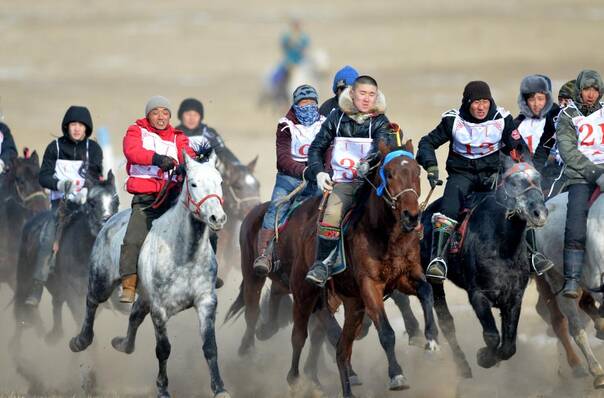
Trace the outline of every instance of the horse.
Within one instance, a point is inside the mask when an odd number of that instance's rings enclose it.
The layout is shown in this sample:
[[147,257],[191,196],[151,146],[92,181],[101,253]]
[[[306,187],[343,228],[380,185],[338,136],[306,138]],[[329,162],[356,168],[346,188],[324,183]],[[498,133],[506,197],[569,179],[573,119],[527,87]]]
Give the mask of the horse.
[[[466,231],[459,253],[448,255],[448,279],[467,292],[469,301],[483,328],[483,338],[486,345],[477,352],[477,362],[481,367],[489,368],[513,356],[516,350],[516,340],[522,300],[530,275],[530,268],[526,240],[526,229],[542,227],[546,223],[548,213],[544,201],[539,173],[529,163],[513,163],[507,157],[504,163],[506,169],[495,191],[475,194],[466,221]],[[453,317],[448,308],[443,284],[433,283],[435,308],[441,329],[451,348],[458,371],[463,378],[472,378],[472,371],[457,341]],[[430,205],[422,217],[425,235],[421,247],[422,264],[426,268],[430,260],[432,237],[432,215],[440,210],[442,198]],[[500,336],[491,308],[500,308],[502,320],[502,335]]]
[[[604,338],[604,307],[602,303],[604,290],[602,287],[604,271],[604,267],[601,263],[604,253],[604,246],[600,241],[601,232],[604,228],[604,198],[600,195],[592,205],[589,211],[587,226],[586,254],[580,283],[584,291],[590,293],[593,298],[591,304],[589,297],[583,294],[580,301],[581,307],[576,301],[555,294],[555,299],[563,315],[567,318],[570,334],[586,359],[589,371],[594,378],[593,387],[599,389],[604,388],[604,370],[592,351],[585,328],[587,324],[586,313],[593,320],[598,338]],[[554,261],[555,267],[545,274],[545,279],[553,292],[560,292],[564,283],[563,261],[564,231],[568,198],[568,193],[566,192],[549,199],[546,204],[550,214],[548,222],[544,228],[536,232],[537,242],[542,249],[544,254]],[[593,300],[599,303],[599,310],[595,307]],[[585,311],[579,311],[580,307]]]
[[[345,322],[337,344],[336,357],[344,397],[351,397],[350,364],[353,342],[359,331],[365,311],[376,327],[380,341],[388,359],[389,390],[398,390],[410,388],[395,355],[395,335],[384,310],[383,298],[397,288],[402,293],[417,295],[421,302],[425,321],[426,351],[438,350],[437,336],[438,332],[433,315],[433,302],[432,289],[423,272],[420,261],[420,207],[418,201],[420,193],[420,169],[413,157],[413,146],[410,140],[401,149],[390,153],[390,147],[381,142],[379,146],[379,154],[384,157],[376,168],[366,177],[367,183],[360,191],[350,223],[343,227],[344,254],[347,268],[333,277],[330,287],[343,302],[345,313]],[[290,384],[296,383],[299,378],[299,365],[300,355],[308,334],[308,321],[320,300],[322,289],[304,281],[307,271],[314,260],[319,198],[305,201],[290,218],[288,226],[280,237],[278,255],[282,264],[289,263],[291,268],[290,286],[294,299],[292,341],[292,360],[287,379]],[[383,197],[377,193],[383,189]],[[375,188],[381,184],[382,189]]]
[[[170,317],[188,308],[195,307],[199,318],[204,355],[209,366],[211,377],[211,388],[215,398],[229,398],[219,372],[214,323],[217,301],[215,289],[217,266],[215,255],[210,243],[209,234],[220,230],[226,222],[227,217],[222,208],[221,176],[215,167],[216,156],[212,154],[207,162],[200,164],[184,153],[186,175],[183,188],[176,202],[167,212],[154,222],[140,252],[138,266],[139,282],[139,294],[132,307],[126,336],[113,338],[112,345],[118,350],[128,354],[134,351],[137,328],[150,312],[156,335],[156,355],[160,366],[156,382],[159,397],[169,397],[167,371],[166,367],[171,348],[167,335],[166,323]],[[86,315],[80,333],[71,339],[69,346],[73,352],[83,351],[92,343],[95,313],[99,304],[105,302],[120,282],[119,267],[119,253],[130,215],[129,209],[116,214],[104,225],[93,247],[86,305]]]
[[4,282],[15,292],[17,279],[16,277],[19,246],[22,228],[26,221],[34,215],[48,208],[48,200],[38,180],[40,165],[36,150],[31,154],[26,147],[23,157],[16,158],[8,166],[8,171],[0,177],[0,194],[2,198],[0,202],[0,251],[0,283]]
[[242,221],[249,211],[260,203],[260,184],[258,180],[253,174],[259,157],[254,158],[249,164],[242,164],[226,146],[216,153],[216,167],[219,171],[224,181],[224,210],[227,216],[228,222],[218,235],[218,241],[217,252],[221,275],[226,277],[232,265],[237,261],[236,257],[238,242],[238,233]]

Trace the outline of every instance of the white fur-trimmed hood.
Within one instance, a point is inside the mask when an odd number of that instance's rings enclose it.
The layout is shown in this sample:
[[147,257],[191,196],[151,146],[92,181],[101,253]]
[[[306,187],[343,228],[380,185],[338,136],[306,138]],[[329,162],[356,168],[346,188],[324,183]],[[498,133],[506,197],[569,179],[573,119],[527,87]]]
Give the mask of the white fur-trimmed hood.
[[[358,109],[354,105],[350,95],[352,87],[349,86],[340,94],[338,102],[339,107],[347,116],[354,115],[360,113]],[[373,114],[384,114],[387,106],[385,97],[382,92],[378,89],[377,94],[376,102],[374,107],[370,113]]]

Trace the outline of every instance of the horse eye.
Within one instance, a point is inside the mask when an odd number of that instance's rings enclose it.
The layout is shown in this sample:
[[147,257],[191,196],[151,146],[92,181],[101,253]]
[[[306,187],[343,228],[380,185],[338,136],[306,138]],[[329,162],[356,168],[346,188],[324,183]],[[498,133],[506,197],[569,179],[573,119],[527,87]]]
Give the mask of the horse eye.
[[197,184],[195,183],[191,183],[191,186],[194,188],[198,187],[197,186]]

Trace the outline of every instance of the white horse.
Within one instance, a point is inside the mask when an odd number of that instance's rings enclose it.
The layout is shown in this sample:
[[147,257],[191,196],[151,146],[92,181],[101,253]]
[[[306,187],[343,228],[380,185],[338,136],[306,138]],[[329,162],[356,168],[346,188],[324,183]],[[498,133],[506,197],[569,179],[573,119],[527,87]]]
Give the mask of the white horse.
[[[222,208],[222,179],[215,167],[215,154],[206,163],[199,163],[185,154],[186,177],[182,191],[173,207],[155,221],[141,249],[138,262],[139,286],[139,295],[131,310],[127,336],[123,338],[114,338],[112,344],[118,351],[133,353],[136,330],[150,311],[156,334],[156,353],[159,363],[159,371],[156,382],[159,397],[169,397],[166,365],[171,347],[167,336],[166,323],[172,315],[194,306],[198,314],[204,354],[210,369],[212,390],[215,397],[226,398],[231,396],[226,392],[219,372],[215,334],[215,314],[217,302],[215,287],[217,263],[209,241],[209,230],[217,231],[223,227],[227,218]],[[119,270],[119,254],[131,210],[126,210],[117,214],[108,221],[99,234],[92,251],[86,316],[80,334],[70,340],[70,347],[75,353],[83,350],[92,343],[94,318],[98,304],[107,300],[120,281]]]
[[[554,262],[555,268],[544,274],[553,292],[561,292],[564,283],[563,262],[564,234],[566,219],[568,193],[562,193],[549,200],[546,204],[549,211],[548,223],[541,229],[536,230],[537,243],[543,250],[544,254]],[[600,196],[594,203],[589,211],[587,226],[587,234],[585,262],[583,266],[580,284],[583,289],[601,291],[604,274],[604,243],[601,236],[604,231],[604,197]],[[585,313],[579,309],[576,300],[568,299],[557,293],[556,299],[562,313],[568,318],[570,333],[586,358],[589,370],[594,378],[593,384],[595,388],[604,388],[604,370],[596,358],[590,346],[587,334],[585,330],[588,319]],[[603,297],[602,293],[592,293],[594,299],[600,303],[600,318],[604,315]],[[604,323],[601,319],[596,319],[595,325],[599,335],[604,331]]]

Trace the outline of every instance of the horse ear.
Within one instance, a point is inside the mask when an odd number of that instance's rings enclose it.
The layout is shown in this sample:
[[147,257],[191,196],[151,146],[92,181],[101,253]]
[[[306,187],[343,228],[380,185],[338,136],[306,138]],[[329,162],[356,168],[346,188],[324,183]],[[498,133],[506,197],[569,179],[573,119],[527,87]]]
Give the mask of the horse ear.
[[215,151],[211,151],[211,152],[208,158],[208,161],[207,161],[212,167],[216,167],[217,155]]
[[30,161],[39,166],[39,158],[36,150],[34,150],[33,153],[30,154],[28,158]]
[[409,152],[413,154],[414,154],[414,149],[413,144],[411,139],[410,139],[405,142],[405,149]]
[[112,185],[113,187],[115,178],[113,173],[111,169],[110,169],[107,175],[107,182],[111,185]]
[[193,161],[184,148],[182,149],[182,153],[184,160],[185,166],[187,169],[189,168],[192,161]]
[[250,171],[252,174],[255,170],[255,168],[257,164],[258,158],[258,154],[247,166],[247,167]]

